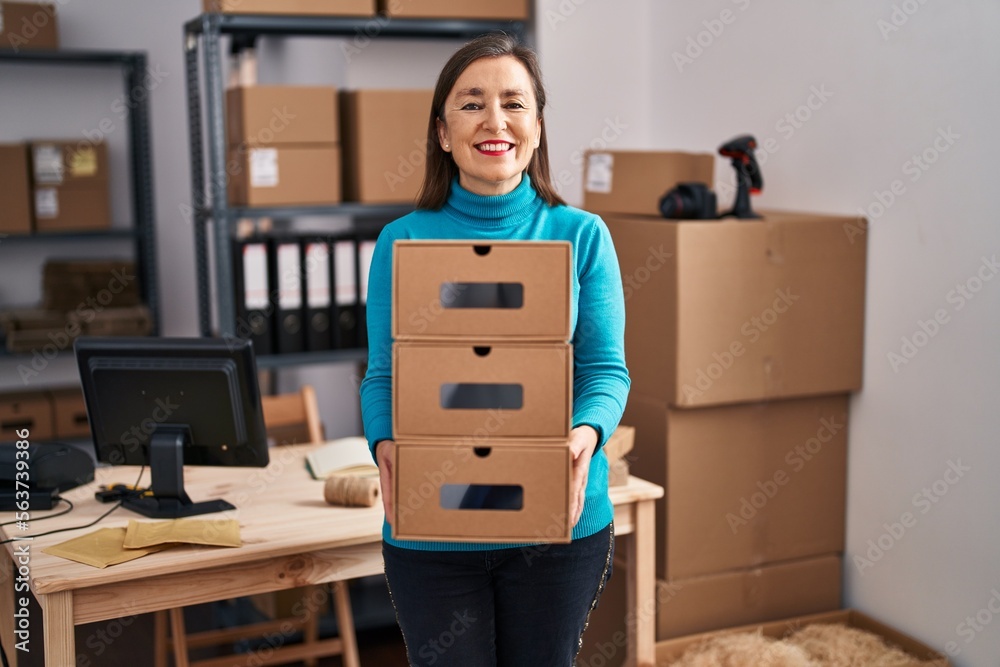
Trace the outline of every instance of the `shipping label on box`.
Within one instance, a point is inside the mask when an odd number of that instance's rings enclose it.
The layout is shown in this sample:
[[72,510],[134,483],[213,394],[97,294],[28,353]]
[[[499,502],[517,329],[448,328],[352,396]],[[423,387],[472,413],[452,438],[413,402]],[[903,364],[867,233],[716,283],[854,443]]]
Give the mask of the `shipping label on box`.
[[95,188],[106,185],[108,178],[108,156],[107,145],[103,142],[96,142],[72,140],[57,140],[53,141],[32,141],[31,149],[33,183],[36,187],[45,186],[62,186],[68,188]]
[[332,144],[317,144],[258,148],[230,148],[228,164],[230,204],[237,206],[301,206],[338,204],[341,198],[339,156],[339,148]]
[[645,478],[666,488],[665,497],[657,502],[657,570],[659,578],[674,579],[841,551],[845,544],[848,396],[840,395],[694,409],[671,408],[660,401],[631,392],[622,423],[634,426],[636,435],[630,462]]
[[[625,291],[627,327],[625,344],[633,391],[658,398],[675,406],[694,407],[806,395],[854,391],[861,387],[866,264],[866,240],[850,238],[844,228],[858,223],[856,217],[766,212],[760,221],[668,221],[656,218],[609,216],[607,220],[619,258]],[[640,284],[635,275],[640,267],[648,278]]]
[[394,246],[392,331],[395,340],[449,340],[566,342],[570,339],[572,250],[569,242],[498,242],[478,244],[470,241],[397,241]]
[[517,445],[494,446],[488,441],[472,444],[439,445],[397,442],[394,475],[394,504],[393,537],[398,540],[421,540],[475,542],[547,542],[566,543],[571,540],[572,526],[569,520],[571,463],[572,455],[569,447],[523,440]]
[[329,87],[283,86],[250,86],[234,88],[227,91],[227,141],[230,146],[246,145],[251,147],[299,144],[331,144],[339,142],[339,126],[336,89]]
[[569,435],[572,412],[572,347],[567,344],[503,344],[485,345],[467,344],[395,343],[393,351],[393,383],[394,435],[395,439],[488,438],[500,441],[507,438],[551,438],[564,445]]
[[626,214],[660,216],[659,202],[665,193],[681,182],[701,182],[713,188],[715,158],[712,154],[656,151],[593,151],[587,153],[584,162],[584,209],[601,214]]

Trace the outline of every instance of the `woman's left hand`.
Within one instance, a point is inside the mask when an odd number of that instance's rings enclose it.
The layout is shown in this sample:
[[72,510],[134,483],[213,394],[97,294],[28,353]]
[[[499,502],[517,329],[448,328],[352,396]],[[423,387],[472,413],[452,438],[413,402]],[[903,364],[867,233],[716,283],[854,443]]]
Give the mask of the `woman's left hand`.
[[598,432],[588,424],[573,428],[570,435],[569,444],[573,458],[570,491],[570,511],[571,523],[574,527],[579,520],[584,507],[590,463],[598,443]]

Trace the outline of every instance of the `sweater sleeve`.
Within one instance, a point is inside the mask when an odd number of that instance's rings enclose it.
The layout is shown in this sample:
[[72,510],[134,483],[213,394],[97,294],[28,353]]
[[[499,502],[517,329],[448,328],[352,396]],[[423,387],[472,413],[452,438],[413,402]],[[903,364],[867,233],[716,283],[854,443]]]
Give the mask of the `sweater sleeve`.
[[625,311],[621,276],[617,257],[609,231],[601,218],[596,218],[588,238],[584,233],[578,252],[577,265],[580,286],[577,323],[573,338],[574,352],[574,405],[573,426],[590,425],[599,433],[598,450],[605,443],[618,424],[624,411],[630,386],[630,381],[625,362],[624,344]]
[[393,236],[388,226],[380,233],[373,255],[370,268],[366,308],[369,354],[366,374],[360,386],[361,407],[364,432],[373,456],[376,445],[382,440],[393,439],[392,410],[392,358],[391,317]]

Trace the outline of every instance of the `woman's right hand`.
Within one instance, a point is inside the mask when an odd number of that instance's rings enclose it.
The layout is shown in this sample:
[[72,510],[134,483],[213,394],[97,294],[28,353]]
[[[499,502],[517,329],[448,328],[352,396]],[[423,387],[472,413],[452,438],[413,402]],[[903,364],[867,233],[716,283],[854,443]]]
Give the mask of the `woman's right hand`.
[[393,486],[392,479],[395,460],[395,443],[391,440],[383,440],[377,444],[375,453],[378,467],[383,505],[386,519],[391,525],[393,518],[393,501],[392,492]]

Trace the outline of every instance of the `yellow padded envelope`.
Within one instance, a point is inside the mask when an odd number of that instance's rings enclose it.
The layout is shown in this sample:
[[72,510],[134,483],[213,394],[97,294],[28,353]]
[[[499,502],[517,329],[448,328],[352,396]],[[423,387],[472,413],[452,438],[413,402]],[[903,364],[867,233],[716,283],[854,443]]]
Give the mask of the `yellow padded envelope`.
[[238,521],[231,519],[205,520],[190,519],[178,519],[173,520],[150,522],[142,522],[131,520],[128,525],[123,545],[128,549],[147,548],[152,546],[169,545],[180,543],[227,547],[237,547],[242,546]]
[[165,549],[173,545],[165,544],[136,549],[128,549],[124,547],[126,528],[104,528],[43,549],[46,553],[103,569],[108,566],[130,561]]

